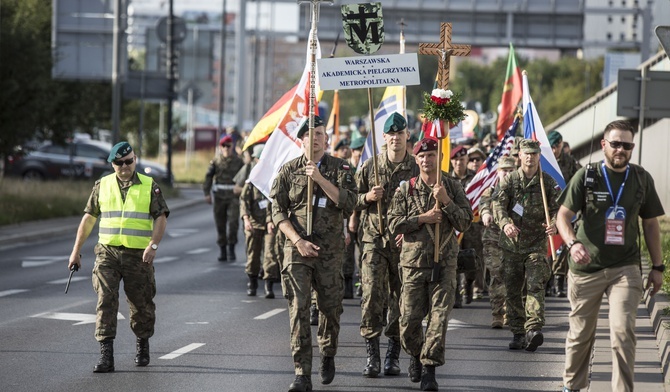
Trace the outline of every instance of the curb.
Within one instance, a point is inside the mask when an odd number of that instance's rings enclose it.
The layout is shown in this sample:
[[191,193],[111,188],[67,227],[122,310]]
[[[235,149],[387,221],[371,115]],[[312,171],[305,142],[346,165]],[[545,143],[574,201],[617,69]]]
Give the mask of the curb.
[[654,297],[646,295],[645,303],[649,312],[655,337],[661,364],[661,370],[664,382],[664,390],[667,391],[670,384],[670,380],[668,372],[670,365],[670,315],[667,314],[666,310],[670,305],[670,300],[667,293],[658,292]]

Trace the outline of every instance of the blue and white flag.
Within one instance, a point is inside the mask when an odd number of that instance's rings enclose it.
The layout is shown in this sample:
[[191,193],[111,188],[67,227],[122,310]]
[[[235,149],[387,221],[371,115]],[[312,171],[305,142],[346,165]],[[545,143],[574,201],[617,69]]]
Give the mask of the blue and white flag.
[[381,148],[384,143],[383,130],[385,123],[388,117],[395,112],[397,112],[406,117],[405,108],[404,86],[389,86],[386,89],[379,106],[374,116],[376,145],[373,150],[372,136],[371,132],[368,133],[360,161],[358,166],[361,167],[364,162],[371,157],[381,152]]
[[524,138],[539,141],[541,150],[541,157],[540,162],[542,171],[550,175],[556,182],[561,189],[565,188],[566,184],[559,166],[553,153],[545,131],[529,92],[527,73],[523,72],[523,116]]

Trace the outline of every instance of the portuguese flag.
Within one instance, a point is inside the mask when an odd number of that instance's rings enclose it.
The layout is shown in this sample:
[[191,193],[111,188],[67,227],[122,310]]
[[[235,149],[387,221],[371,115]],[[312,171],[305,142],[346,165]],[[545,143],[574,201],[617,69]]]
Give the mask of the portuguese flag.
[[506,132],[513,123],[518,104],[522,97],[522,79],[521,70],[517,63],[513,46],[510,42],[510,48],[506,76],[504,83],[499,115],[497,125],[497,136],[498,140],[502,140]]

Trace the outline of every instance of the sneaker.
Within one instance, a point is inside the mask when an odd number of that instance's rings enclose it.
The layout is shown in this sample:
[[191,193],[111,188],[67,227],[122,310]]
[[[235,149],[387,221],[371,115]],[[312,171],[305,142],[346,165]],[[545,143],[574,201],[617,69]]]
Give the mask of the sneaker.
[[524,348],[525,346],[525,339],[524,334],[515,334],[512,341],[509,344],[509,349],[512,350],[520,350]]
[[527,345],[525,349],[527,351],[532,352],[536,351],[537,347],[541,346],[543,343],[543,335],[541,331],[537,330],[531,330],[527,332],[526,337]]

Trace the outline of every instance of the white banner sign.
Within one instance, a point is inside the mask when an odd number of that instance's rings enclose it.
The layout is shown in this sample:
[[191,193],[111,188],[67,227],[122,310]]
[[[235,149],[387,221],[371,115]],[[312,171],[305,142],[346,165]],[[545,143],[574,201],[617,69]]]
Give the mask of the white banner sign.
[[320,79],[320,89],[325,90],[332,90],[355,89],[379,87],[416,85],[420,84],[418,58],[416,53],[398,54],[337,58],[322,58],[317,61]]

